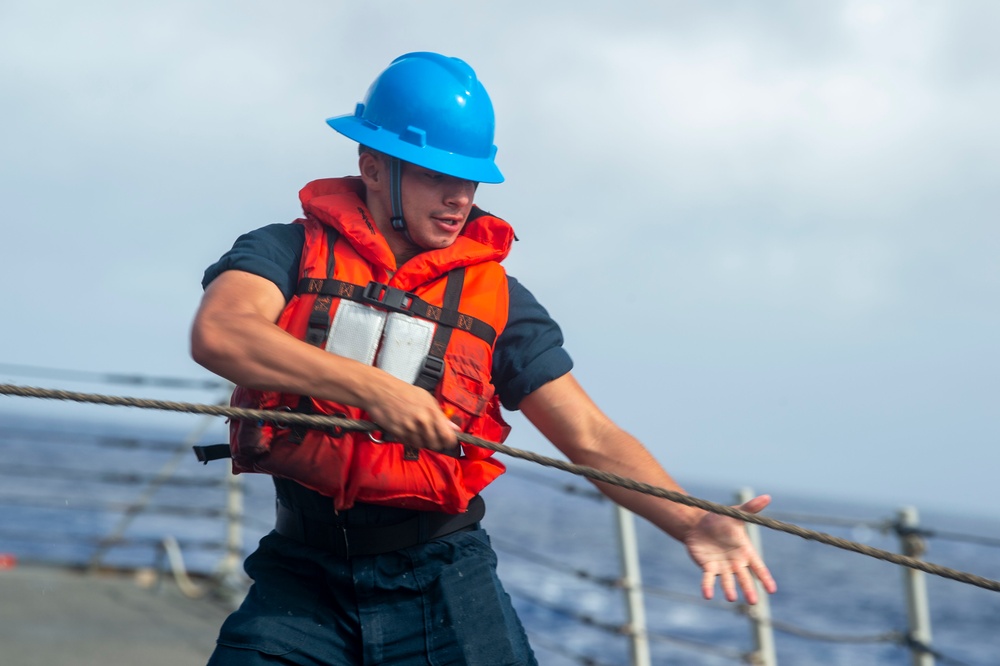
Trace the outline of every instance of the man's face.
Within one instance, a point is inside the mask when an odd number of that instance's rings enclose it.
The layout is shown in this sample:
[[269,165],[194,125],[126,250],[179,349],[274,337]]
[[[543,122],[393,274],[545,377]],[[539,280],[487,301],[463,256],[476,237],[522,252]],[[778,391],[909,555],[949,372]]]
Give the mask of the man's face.
[[471,210],[478,183],[449,176],[411,164],[407,163],[403,165],[401,188],[404,214],[410,239],[415,244],[425,250],[447,247],[454,243],[462,229]]

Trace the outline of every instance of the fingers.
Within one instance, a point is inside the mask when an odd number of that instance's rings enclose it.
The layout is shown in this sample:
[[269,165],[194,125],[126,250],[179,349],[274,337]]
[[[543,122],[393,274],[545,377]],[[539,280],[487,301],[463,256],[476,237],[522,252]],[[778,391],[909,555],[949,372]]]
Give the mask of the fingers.
[[743,596],[748,604],[752,605],[758,602],[760,594],[758,583],[767,593],[772,594],[777,591],[777,585],[766,565],[756,553],[752,553],[747,559],[739,559],[731,561],[719,561],[711,563],[704,568],[702,583],[702,591],[705,599],[712,599],[714,592],[716,577],[727,601],[734,602],[738,600],[738,591],[742,591]]
[[[710,572],[706,571],[703,575],[702,584],[702,592],[705,599],[710,600],[714,597],[714,590],[717,577],[726,600],[730,602],[735,602],[738,598],[736,587],[735,577],[733,572]],[[756,599],[756,592],[753,588],[751,580],[751,585],[749,593],[745,587],[743,589],[749,603],[755,603]],[[750,601],[751,595],[755,601]],[[742,579],[740,584],[743,585]]]
[[705,571],[702,578],[702,591],[703,597],[707,600],[711,600],[714,595],[715,581],[716,573]]
[[[718,578],[725,599],[730,602],[735,602],[738,598],[735,579],[741,575],[737,572],[713,572],[705,571],[702,580],[702,592],[705,599],[709,600],[713,599],[716,578]],[[756,591],[753,586],[753,581],[749,580],[749,588],[745,585],[749,577],[745,572],[739,581],[747,601],[752,604],[756,602]]]
[[456,430],[452,426],[451,422],[446,419],[438,413],[422,441],[416,445],[436,451],[446,451],[455,447],[458,443]]
[[[735,577],[738,579],[739,585],[748,604],[752,605],[757,603],[758,597],[756,585],[754,580],[748,568],[744,567],[735,570]],[[732,598],[726,597],[731,601],[736,601],[736,594],[734,588]]]
[[384,419],[379,423],[393,423],[385,427],[386,433],[383,441],[401,442],[417,448],[424,448],[436,451],[445,451],[454,448],[458,442],[456,431],[448,420],[437,414],[413,414],[408,418]]
[[384,431],[383,441],[401,442],[410,446],[438,451],[450,450],[457,445],[456,427],[444,414],[434,398],[424,390],[404,384],[390,396],[370,408],[369,415]]
[[723,573],[718,576],[720,585],[727,601],[732,602],[736,601],[738,599],[734,577],[733,573],[727,572],[728,573]]
[[365,385],[368,390],[358,404],[379,427],[383,433],[382,441],[402,443],[413,448],[425,448],[437,451],[451,451],[457,446],[458,439],[454,425],[445,414],[434,395],[424,389],[408,383],[380,370],[373,368],[370,382]]
[[741,510],[750,513],[758,513],[768,506],[771,501],[770,495],[760,495],[749,500],[738,507]]
[[777,591],[777,585],[767,566],[759,558],[750,564],[750,569],[753,574],[760,582],[766,592],[772,594]]
[[[742,592],[744,598],[748,604],[753,605],[758,602],[759,596],[755,578],[756,572],[752,572],[751,567],[736,567],[729,571],[720,572],[704,571],[702,581],[702,592],[705,599],[709,600],[713,598],[715,585],[717,577],[725,599],[730,602],[738,601],[738,590]],[[776,584],[767,569],[763,567],[764,576],[758,578],[766,591],[773,594],[776,590]]]

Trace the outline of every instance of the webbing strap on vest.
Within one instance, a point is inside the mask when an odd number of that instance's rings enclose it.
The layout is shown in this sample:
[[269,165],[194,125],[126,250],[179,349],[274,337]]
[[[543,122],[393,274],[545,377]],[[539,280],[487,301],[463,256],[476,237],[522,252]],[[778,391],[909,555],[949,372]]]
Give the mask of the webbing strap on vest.
[[[453,328],[445,325],[438,325],[433,336],[428,354],[425,358],[421,369],[414,383],[418,387],[423,388],[433,393],[444,373],[444,357],[451,335]],[[448,273],[444,297],[442,305],[445,310],[457,311],[460,301],[465,279],[465,267],[459,267]]]
[[[330,322],[330,310],[332,306],[332,298],[328,295],[322,295],[316,299],[308,321],[305,342],[322,348],[325,344]],[[334,247],[339,234],[336,230],[327,226],[325,230],[328,244],[328,255],[327,276],[333,276],[335,268],[335,256]]]
[[214,460],[226,459],[231,457],[231,449],[229,444],[215,444],[211,445],[196,445],[192,447],[198,460],[204,464]]
[[[369,282],[365,287],[334,279],[303,278],[298,282],[297,294],[302,295],[313,294],[317,295],[314,311],[310,318],[310,328],[318,310],[322,313],[316,318],[325,317],[325,325],[329,327],[329,317],[330,299],[336,297],[370,305],[393,312],[403,313],[436,322],[442,326],[464,330],[492,346],[497,338],[496,330],[488,323],[460,312],[454,307],[440,307],[432,305],[409,292],[374,281]],[[320,300],[325,298],[329,301],[321,305]],[[327,331],[323,330],[322,335],[326,335]],[[312,342],[318,346],[323,344]]]

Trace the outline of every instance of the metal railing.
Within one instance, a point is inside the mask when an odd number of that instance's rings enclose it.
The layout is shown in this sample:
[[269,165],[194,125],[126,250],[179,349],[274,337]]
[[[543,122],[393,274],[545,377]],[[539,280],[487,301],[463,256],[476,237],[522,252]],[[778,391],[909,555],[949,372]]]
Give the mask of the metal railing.
[[[248,584],[241,572],[242,561],[257,539],[271,528],[274,496],[265,477],[232,476],[223,465],[207,469],[190,463],[190,445],[209,437],[216,442],[224,432],[209,434],[210,416],[201,421],[185,435],[139,435],[111,426],[104,431],[88,432],[23,419],[0,430],[0,509],[6,517],[0,526],[0,560],[9,563],[12,557],[80,567],[149,567],[167,572],[192,596],[209,590],[238,597]],[[594,572],[568,562],[560,550],[533,548],[505,533],[503,498],[491,499],[497,523],[490,527],[497,551],[507,556],[505,567],[537,568],[539,581],[562,575],[618,595],[619,601],[598,614],[551,601],[536,592],[542,585],[510,585],[521,611],[536,607],[590,631],[620,638],[633,666],[652,664],[655,645],[711,659],[774,666],[780,651],[776,634],[818,643],[889,644],[909,652],[914,666],[966,663],[936,647],[932,641],[930,602],[924,573],[902,567],[908,624],[904,627],[888,626],[881,632],[850,635],[815,630],[773,615],[765,594],[756,607],[705,602],[696,596],[660,588],[642,580],[639,565],[643,551],[641,530],[636,530],[630,513],[613,508],[617,528],[608,523],[609,534],[615,535],[621,567],[616,573]],[[930,538],[984,548],[1000,547],[1000,538],[921,527],[915,508],[905,508],[892,518],[862,519],[786,513],[799,521],[895,534],[902,554],[920,558]],[[682,631],[648,626],[648,606],[652,598],[742,616],[750,625],[750,646],[726,645]],[[555,473],[522,464],[510,466],[512,479],[561,495],[577,506],[565,519],[589,522],[597,511],[613,510],[591,486]],[[582,653],[565,644],[533,631],[535,647],[580,664],[606,664],[608,656]],[[764,544],[757,525],[748,525],[752,539],[762,553]],[[192,567],[197,583],[188,574],[185,555],[201,554]],[[750,493],[744,489],[735,501],[740,504]],[[781,561],[771,561],[772,568],[780,572]]]

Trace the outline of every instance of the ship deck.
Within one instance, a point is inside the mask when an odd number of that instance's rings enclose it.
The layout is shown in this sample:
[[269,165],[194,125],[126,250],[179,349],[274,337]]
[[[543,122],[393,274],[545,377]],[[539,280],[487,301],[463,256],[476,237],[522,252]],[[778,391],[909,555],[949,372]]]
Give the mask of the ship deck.
[[211,653],[218,630],[230,607],[224,601],[208,597],[193,599],[183,595],[171,580],[158,581],[152,572],[88,571],[51,566],[28,564],[0,570],[0,643],[3,663],[12,666],[98,666],[140,664],[144,666],[172,666],[204,664]]

